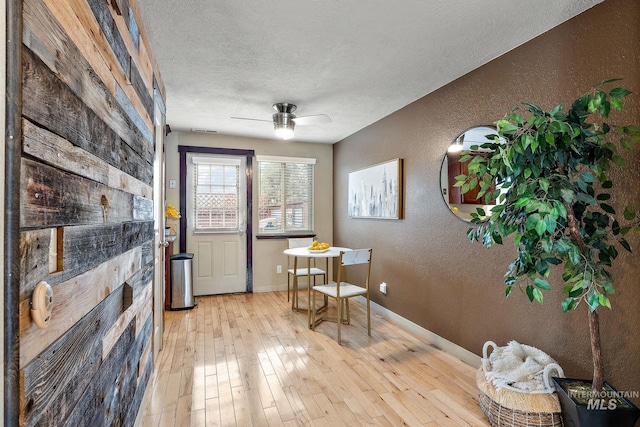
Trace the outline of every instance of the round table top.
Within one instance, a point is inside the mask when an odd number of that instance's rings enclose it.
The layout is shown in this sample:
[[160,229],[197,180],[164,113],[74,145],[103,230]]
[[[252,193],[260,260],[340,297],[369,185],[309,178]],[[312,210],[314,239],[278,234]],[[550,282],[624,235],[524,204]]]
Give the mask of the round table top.
[[324,251],[314,251],[310,250],[306,247],[291,248],[284,250],[284,254],[297,257],[320,258],[336,257],[340,256],[340,252],[350,251],[350,248],[340,247],[335,247],[331,246],[328,250]]

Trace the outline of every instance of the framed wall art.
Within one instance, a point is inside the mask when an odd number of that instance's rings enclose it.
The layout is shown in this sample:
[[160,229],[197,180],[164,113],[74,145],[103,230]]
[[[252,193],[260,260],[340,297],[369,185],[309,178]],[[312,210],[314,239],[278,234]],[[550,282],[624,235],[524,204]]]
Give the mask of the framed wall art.
[[349,173],[348,188],[348,216],[354,218],[399,219],[403,218],[403,201],[402,197],[403,191],[402,181],[403,173],[403,159],[396,159],[364,168]]

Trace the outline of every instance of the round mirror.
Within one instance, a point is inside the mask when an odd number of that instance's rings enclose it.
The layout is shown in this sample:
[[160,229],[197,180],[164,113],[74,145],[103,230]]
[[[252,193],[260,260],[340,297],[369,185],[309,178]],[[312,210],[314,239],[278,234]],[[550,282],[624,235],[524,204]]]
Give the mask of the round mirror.
[[472,155],[480,154],[490,150],[479,147],[484,143],[493,142],[494,138],[498,135],[495,128],[488,126],[478,126],[466,130],[458,135],[448,149],[442,161],[440,179],[442,196],[450,211],[460,219],[471,222],[471,213],[475,213],[477,208],[482,208],[486,213],[496,204],[496,200],[492,200],[487,204],[484,197],[478,198],[479,187],[462,194],[460,187],[455,186],[456,181],[455,177],[462,174],[468,175],[467,162],[460,162],[461,152],[465,151]]

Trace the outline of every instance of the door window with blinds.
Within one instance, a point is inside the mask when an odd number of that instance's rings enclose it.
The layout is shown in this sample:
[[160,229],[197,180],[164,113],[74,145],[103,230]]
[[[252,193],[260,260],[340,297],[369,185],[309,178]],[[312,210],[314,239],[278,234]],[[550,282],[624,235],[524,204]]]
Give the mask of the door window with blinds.
[[258,166],[259,229],[258,234],[298,233],[313,232],[313,184],[315,159],[305,158],[295,158],[264,156],[257,156]]
[[241,161],[237,159],[231,159],[200,157],[193,157],[193,192],[191,193],[193,206],[192,212],[193,232],[238,232],[241,217],[240,208],[240,172]]

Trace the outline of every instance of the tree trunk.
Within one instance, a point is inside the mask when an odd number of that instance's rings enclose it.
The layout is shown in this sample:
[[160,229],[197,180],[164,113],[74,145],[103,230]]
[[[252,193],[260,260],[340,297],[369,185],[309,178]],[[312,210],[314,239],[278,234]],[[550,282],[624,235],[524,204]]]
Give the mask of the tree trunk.
[[[601,392],[604,382],[604,372],[603,359],[601,349],[601,340],[599,322],[599,316],[597,309],[592,311],[588,304],[586,304],[588,312],[588,318],[593,367],[592,391]],[[582,254],[586,254],[585,245],[579,231],[579,225],[572,206],[564,200],[563,203],[567,211],[567,223],[570,237],[578,244]],[[558,170],[563,171],[561,165]]]
[[600,392],[604,384],[604,372],[603,359],[601,351],[601,339],[599,325],[599,315],[597,310],[592,310],[587,306],[589,323],[590,339],[593,363],[593,373],[592,390],[595,392]]

